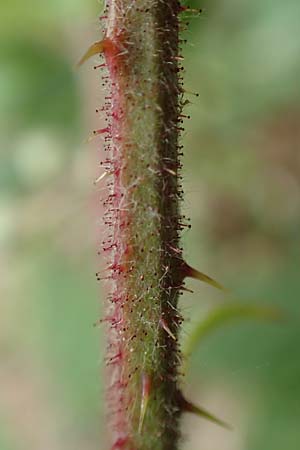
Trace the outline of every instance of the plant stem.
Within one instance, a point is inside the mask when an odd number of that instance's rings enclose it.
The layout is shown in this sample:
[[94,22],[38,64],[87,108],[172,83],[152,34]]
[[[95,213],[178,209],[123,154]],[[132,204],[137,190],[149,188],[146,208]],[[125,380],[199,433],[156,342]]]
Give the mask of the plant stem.
[[106,20],[105,36],[102,45],[110,77],[111,95],[108,99],[110,106],[110,123],[105,132],[110,141],[106,149],[110,155],[106,161],[107,169],[114,181],[108,183],[111,190],[106,203],[107,209],[104,221],[110,225],[110,234],[104,244],[104,250],[109,253],[112,287],[106,319],[109,323],[108,353],[107,358],[109,386],[108,397],[110,421],[113,432],[113,450],[176,450],[179,437],[178,423],[181,411],[181,398],[178,387],[180,352],[178,348],[178,330],[182,320],[177,308],[178,296],[183,280],[184,265],[179,246],[179,232],[184,225],[179,213],[179,204],[182,193],[178,178],[178,172],[180,168],[178,142],[182,92],[179,75],[179,19],[180,6],[177,0],[110,0],[105,12]]

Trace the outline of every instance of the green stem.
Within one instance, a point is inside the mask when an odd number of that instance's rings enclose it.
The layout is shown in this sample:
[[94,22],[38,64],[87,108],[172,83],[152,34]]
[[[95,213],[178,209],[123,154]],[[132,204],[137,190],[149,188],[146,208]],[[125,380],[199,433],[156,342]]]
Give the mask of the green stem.
[[182,91],[180,86],[178,61],[179,57],[178,40],[180,6],[176,0],[110,0],[106,12],[107,18],[105,36],[102,44],[110,76],[111,94],[110,106],[111,120],[106,134],[110,136],[108,170],[113,176],[113,185],[107,202],[106,223],[110,224],[110,236],[104,246],[109,253],[112,284],[107,320],[110,324],[107,361],[109,378],[108,397],[115,450],[176,450],[179,437],[179,418],[182,409],[178,392],[178,372],[181,359],[177,341],[179,326],[182,320],[177,308],[178,297],[183,278],[183,263],[178,242],[182,219],[179,213],[179,202],[182,194],[178,179],[178,171],[180,167],[178,142]]

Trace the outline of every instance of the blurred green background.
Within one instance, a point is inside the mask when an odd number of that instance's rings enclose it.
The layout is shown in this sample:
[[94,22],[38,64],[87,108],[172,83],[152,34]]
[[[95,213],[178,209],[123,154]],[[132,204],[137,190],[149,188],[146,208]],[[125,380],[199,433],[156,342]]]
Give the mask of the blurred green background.
[[[202,342],[194,353],[187,372],[186,393],[197,402],[233,425],[235,431],[229,432],[197,418],[185,417],[183,425],[183,450],[298,450],[300,445],[300,329],[299,325],[300,163],[300,31],[299,27],[300,3],[296,0],[206,1],[191,4],[205,9],[200,18],[191,18],[185,49],[185,88],[198,93],[200,97],[188,96],[192,103],[185,110],[192,117],[186,124],[183,138],[185,149],[183,174],[186,197],[183,210],[191,219],[192,230],[184,233],[183,242],[187,260],[229,287],[242,302],[282,306],[287,319],[281,324],[259,323],[248,320],[223,327]],[[104,263],[95,256],[101,240],[101,224],[103,185],[93,186],[93,181],[100,173],[101,139],[86,143],[89,132],[103,120],[94,111],[104,100],[100,77],[89,62],[79,72],[73,69],[76,61],[100,34],[98,17],[102,7],[98,2],[78,0],[38,1],[2,0],[0,18],[0,247],[1,284],[0,289],[0,450],[105,450],[107,434],[104,423],[102,370],[103,348],[102,330],[92,326],[99,316],[105,296],[103,287],[96,283],[94,273]],[[188,284],[196,293],[183,296],[181,303],[186,320],[182,335],[185,340],[194,325],[213,309],[227,302],[229,297],[192,281]]]

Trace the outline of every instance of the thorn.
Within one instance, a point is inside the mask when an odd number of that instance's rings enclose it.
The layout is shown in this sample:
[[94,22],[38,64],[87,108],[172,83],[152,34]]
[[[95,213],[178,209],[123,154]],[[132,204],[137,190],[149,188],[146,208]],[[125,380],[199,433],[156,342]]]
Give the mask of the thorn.
[[229,291],[218,282],[209,276],[195,269],[190,266],[185,262],[183,262],[181,269],[183,277],[183,279],[187,277],[193,278],[204,282],[224,292],[228,292]]
[[176,341],[177,340],[175,336],[172,332],[168,326],[166,322],[163,318],[161,318],[160,317],[159,324],[174,341]]
[[183,412],[187,412],[195,414],[216,424],[226,429],[231,430],[233,430],[231,426],[225,422],[201,407],[195,405],[184,398],[183,394],[179,391],[179,405],[181,409]]
[[142,373],[142,389],[141,400],[140,417],[139,422],[138,433],[141,434],[145,417],[149,400],[151,388],[151,380],[150,376],[146,373]]
[[96,42],[91,45],[83,56],[77,64],[76,67],[78,68],[85,63],[88,59],[94,55],[101,53],[103,53],[105,45],[105,40],[101,40]]

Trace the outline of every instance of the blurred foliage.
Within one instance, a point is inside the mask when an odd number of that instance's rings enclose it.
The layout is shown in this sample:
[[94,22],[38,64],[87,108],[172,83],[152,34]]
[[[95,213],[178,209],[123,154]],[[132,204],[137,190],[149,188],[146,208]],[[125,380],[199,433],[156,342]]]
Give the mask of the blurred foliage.
[[[193,355],[186,389],[193,391],[193,399],[234,425],[235,430],[230,434],[200,420],[187,434],[185,450],[235,450],[295,450],[299,448],[300,432],[297,422],[300,412],[300,361],[297,356],[300,343],[299,300],[300,153],[299,26],[300,3],[296,0],[205,1],[201,4],[195,0],[189,4],[205,9],[200,18],[186,17],[190,24],[185,36],[188,42],[183,51],[186,58],[185,84],[188,91],[199,92],[199,98],[187,93],[191,103],[185,110],[193,118],[186,123],[184,164],[185,214],[191,217],[192,229],[182,237],[189,263],[228,285],[238,298],[252,298],[266,307],[280,306],[289,318],[281,325],[238,323],[222,328],[209,337]],[[93,112],[102,101],[101,83],[90,63],[77,75],[73,66],[99,32],[97,16],[102,7],[98,2],[75,0],[47,2],[8,0],[1,2],[0,53],[0,132],[1,150],[0,179],[1,313],[0,342],[0,450],[68,450],[105,448],[101,367],[104,344],[93,324],[99,317],[103,296],[92,275],[104,263],[95,256],[101,237],[100,227],[102,186],[93,190],[92,182],[97,173],[99,140],[88,146],[82,145],[93,125],[101,120]],[[227,301],[223,295],[189,281],[196,294],[185,294],[181,302],[186,321],[183,337],[194,327],[199,315],[204,319],[216,304]]]

